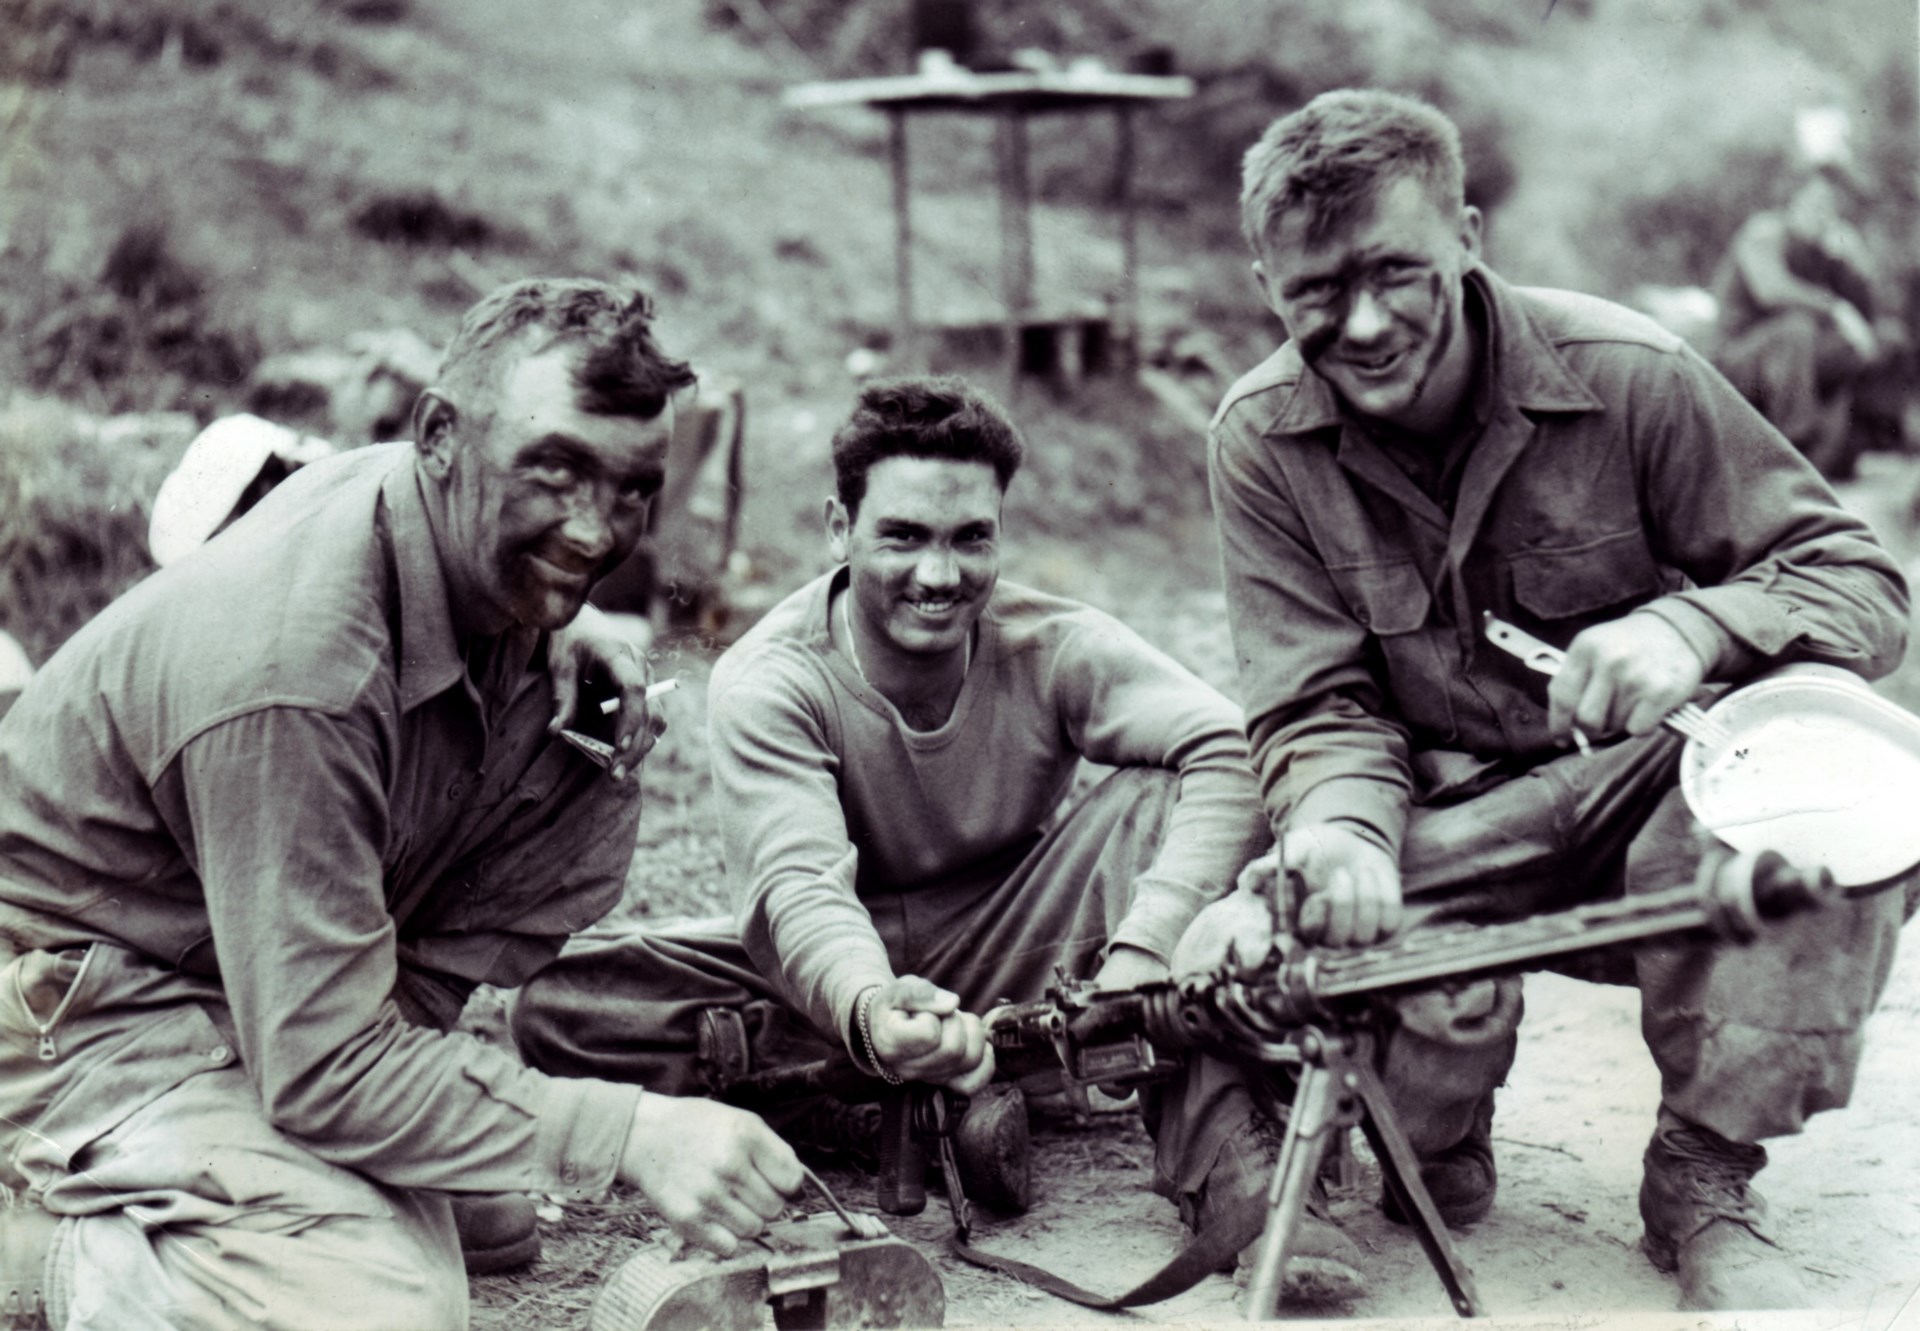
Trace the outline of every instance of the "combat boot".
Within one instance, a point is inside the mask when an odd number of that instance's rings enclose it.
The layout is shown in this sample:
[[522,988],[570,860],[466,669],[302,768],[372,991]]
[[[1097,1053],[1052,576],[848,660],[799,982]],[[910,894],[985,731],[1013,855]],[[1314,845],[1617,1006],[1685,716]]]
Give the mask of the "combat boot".
[[527,1195],[518,1193],[452,1195],[452,1208],[465,1268],[470,1275],[487,1275],[523,1267],[537,1260],[542,1249],[534,1203]]
[[51,1292],[47,1285],[47,1262],[58,1219],[36,1203],[0,1185],[0,1327],[8,1331],[39,1331],[49,1325],[47,1307]]
[[[1315,1305],[1346,1303],[1366,1293],[1363,1258],[1357,1245],[1332,1221],[1323,1187],[1316,1181],[1291,1242],[1280,1293],[1282,1304]],[[1257,1116],[1224,1145],[1200,1192],[1180,1198],[1181,1217],[1193,1234],[1202,1234],[1216,1218],[1256,1198],[1264,1203],[1281,1147],[1277,1129],[1262,1116]],[[1243,1288],[1249,1284],[1259,1245],[1257,1241],[1240,1251],[1230,1273]]]
[[1791,1261],[1765,1231],[1765,1202],[1750,1182],[1768,1160],[1763,1147],[1732,1142],[1663,1108],[1645,1155],[1640,1207],[1645,1227],[1644,1250],[1655,1268],[1675,1274],[1681,1290],[1681,1308],[1699,1310],[1760,1310],[1808,1307],[1809,1295]]
[[[1496,1195],[1497,1177],[1492,1146],[1494,1092],[1486,1093],[1466,1138],[1420,1162],[1420,1177],[1443,1222],[1453,1229],[1477,1223],[1489,1213]],[[1390,1191],[1382,1189],[1381,1207],[1387,1219],[1396,1224],[1409,1224],[1411,1219],[1401,1211]]]

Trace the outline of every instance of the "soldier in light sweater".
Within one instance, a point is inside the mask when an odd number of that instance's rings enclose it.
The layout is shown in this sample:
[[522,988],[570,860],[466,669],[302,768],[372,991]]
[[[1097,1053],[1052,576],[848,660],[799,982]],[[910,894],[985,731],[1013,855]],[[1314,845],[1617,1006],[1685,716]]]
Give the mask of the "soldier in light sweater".
[[[717,663],[708,695],[714,776],[733,917],[581,942],[529,986],[515,1014],[515,1035],[531,1063],[551,1072],[632,1080],[666,1093],[700,1093],[693,1057],[701,1008],[741,1008],[760,1063],[820,1058],[834,1041],[875,1075],[980,1091],[994,1070],[979,1015],[998,1003],[1039,998],[1057,966],[1114,987],[1162,977],[1185,927],[1269,843],[1237,707],[1106,613],[998,579],[1003,495],[1023,456],[1018,434],[996,407],[955,378],[917,378],[870,385],[833,442],[838,492],[826,502],[826,532],[839,567],[789,596]],[[1147,1105],[1157,1144],[1155,1188],[1176,1201],[1194,1230],[1267,1183],[1275,1140],[1235,1073],[1200,1059]],[[1336,1229],[1310,1218],[1288,1277],[1322,1294],[1358,1288],[1358,1253]],[[1082,759],[1116,769],[1077,802],[1070,797]],[[1025,1113],[995,1097],[993,1114]]]

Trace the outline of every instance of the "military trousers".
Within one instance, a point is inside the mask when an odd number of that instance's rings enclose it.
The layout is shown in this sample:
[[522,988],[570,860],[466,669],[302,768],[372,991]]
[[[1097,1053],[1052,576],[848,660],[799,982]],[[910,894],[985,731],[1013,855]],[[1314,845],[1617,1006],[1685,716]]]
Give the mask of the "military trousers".
[[[1769,925],[1755,941],[1741,943],[1686,936],[1640,948],[1597,977],[1638,985],[1643,1037],[1661,1076],[1663,1105],[1678,1115],[1742,1143],[1799,1131],[1810,1114],[1846,1104],[1862,1054],[1864,1026],[1889,977],[1909,895],[1905,884]],[[1568,753],[1464,800],[1414,808],[1401,854],[1408,927],[1412,931],[1462,922],[1493,923],[1594,901],[1688,885],[1716,843],[1693,817],[1679,786],[1680,736],[1661,730],[1596,749],[1591,755]],[[1389,1062],[1385,1080],[1416,1128],[1425,1110],[1420,1077]],[[1414,1134],[1429,1151],[1464,1133],[1469,1120],[1456,1116]],[[1490,1071],[1486,1091],[1501,1079]]]
[[218,985],[166,968],[123,948],[100,943],[62,951],[0,952],[0,1178],[22,1203],[42,1206],[59,1218],[46,1268],[49,1323],[60,1331],[206,1331],[262,1327],[301,1331],[456,1330],[468,1326],[467,1284],[449,1199],[442,1193],[390,1187],[320,1159],[272,1126],[238,1057]]
[[[918,974],[958,994],[964,1009],[981,1014],[1001,1003],[1040,999],[1059,967],[1075,978],[1091,976],[1128,905],[1132,881],[1152,863],[1177,793],[1177,773],[1132,767],[1107,776],[1009,869],[961,876],[937,886],[862,895],[896,974]],[[823,1033],[786,1003],[776,980],[761,974],[746,953],[731,919],[725,917],[581,935],[521,990],[511,1019],[514,1038],[529,1064],[549,1073],[633,1082],[667,1094],[701,1094],[706,1088],[696,1063],[699,1015],[710,1006],[736,1009],[749,1035],[756,1067],[788,1066],[826,1058],[844,1046],[837,1033]],[[1200,1189],[1221,1152],[1252,1117],[1252,1098],[1239,1072],[1218,1060],[1197,1057],[1150,1097],[1147,1117],[1156,1139],[1156,1190],[1175,1199]]]

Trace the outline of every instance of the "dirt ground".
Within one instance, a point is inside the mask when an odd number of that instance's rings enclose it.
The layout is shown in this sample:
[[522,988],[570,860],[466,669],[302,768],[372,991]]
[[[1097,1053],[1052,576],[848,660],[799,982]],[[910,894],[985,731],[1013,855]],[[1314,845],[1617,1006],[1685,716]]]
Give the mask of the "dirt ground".
[[[1501,1199],[1488,1219],[1455,1237],[1490,1314],[1548,1316],[1553,1326],[1601,1325],[1587,1315],[1671,1311],[1676,1288],[1637,1251],[1639,1161],[1658,1101],[1657,1079],[1639,1039],[1636,993],[1547,975],[1531,977],[1519,1059],[1500,1101],[1495,1137]],[[1781,1326],[1855,1326],[1845,1316],[1906,1298],[1920,1278],[1920,1167],[1912,1108],[1920,1087],[1920,955],[1910,954],[1897,968],[1885,1000],[1871,1022],[1869,1051],[1851,1108],[1815,1119],[1805,1135],[1777,1143],[1763,1182],[1777,1230],[1829,1320],[1785,1319]],[[1026,1216],[983,1223],[975,1239],[980,1247],[1040,1264],[1092,1287],[1117,1293],[1154,1270],[1183,1240],[1173,1208],[1149,1191],[1151,1146],[1135,1115],[1120,1113],[1077,1125],[1065,1119],[1035,1122],[1036,1203]],[[1336,1198],[1335,1216],[1369,1256],[1370,1291],[1348,1307],[1312,1310],[1315,1317],[1448,1320],[1449,1304],[1410,1232],[1392,1225],[1377,1211],[1378,1173],[1356,1136],[1361,1180]],[[945,1284],[948,1326],[1031,1327],[1098,1325],[1112,1320],[963,1264],[943,1251],[951,1220],[937,1195],[921,1217],[890,1220],[892,1229],[931,1255]],[[568,1263],[589,1257],[602,1280],[638,1243],[631,1231],[606,1240],[605,1225],[625,1207],[572,1208],[548,1229],[547,1290],[564,1280],[576,1301],[590,1296],[596,1272]],[[1154,1325],[1218,1324],[1244,1318],[1239,1289],[1227,1277],[1211,1277],[1184,1296],[1129,1316]],[[515,1325],[529,1276],[476,1281],[478,1331]],[[848,1206],[872,1211],[871,1181],[844,1169],[827,1175]],[[590,1239],[567,1234],[576,1209],[594,1212]]]

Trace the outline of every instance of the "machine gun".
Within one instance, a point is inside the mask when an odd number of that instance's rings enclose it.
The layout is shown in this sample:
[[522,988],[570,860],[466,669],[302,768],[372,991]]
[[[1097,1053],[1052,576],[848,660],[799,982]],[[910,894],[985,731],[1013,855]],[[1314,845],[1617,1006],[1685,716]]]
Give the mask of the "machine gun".
[[[1771,853],[1710,855],[1694,884],[1505,923],[1416,931],[1393,943],[1348,954],[1275,944],[1257,963],[1227,961],[1212,973],[1106,992],[1062,978],[1043,999],[998,1007],[985,1019],[999,1070],[1010,1077],[1055,1068],[1076,1085],[1136,1084],[1167,1076],[1181,1059],[1199,1051],[1228,1059],[1268,1085],[1290,1089],[1291,1110],[1258,1233],[1261,1241],[1247,1300],[1250,1318],[1263,1319],[1274,1306],[1295,1231],[1329,1145],[1350,1126],[1359,1126],[1382,1168],[1387,1189],[1415,1232],[1460,1316],[1483,1312],[1470,1273],[1458,1256],[1419,1176],[1418,1165],[1375,1070],[1387,994],[1450,981],[1529,969],[1566,954],[1701,931],[1735,943],[1754,939],[1770,920],[1825,906],[1842,895],[1827,872],[1800,870]],[[743,1040],[733,1053],[703,1043],[710,1083],[722,1099],[754,1108],[806,1093],[829,1093],[854,1102],[891,1094],[892,1159],[883,1141],[881,1209],[909,1215],[924,1205],[924,1192],[900,1187],[901,1142],[937,1147],[948,1140],[951,1118],[922,1108],[946,1093],[927,1087],[890,1088],[840,1058],[790,1068],[748,1071]],[[1118,1299],[1102,1299],[1025,1264],[983,1255],[966,1246],[970,1219],[947,1146],[947,1186],[955,1207],[958,1252],[972,1260],[1034,1280],[1050,1291],[1097,1307],[1135,1306],[1174,1294],[1214,1268],[1216,1254],[1184,1263],[1181,1285],[1165,1272]]]

